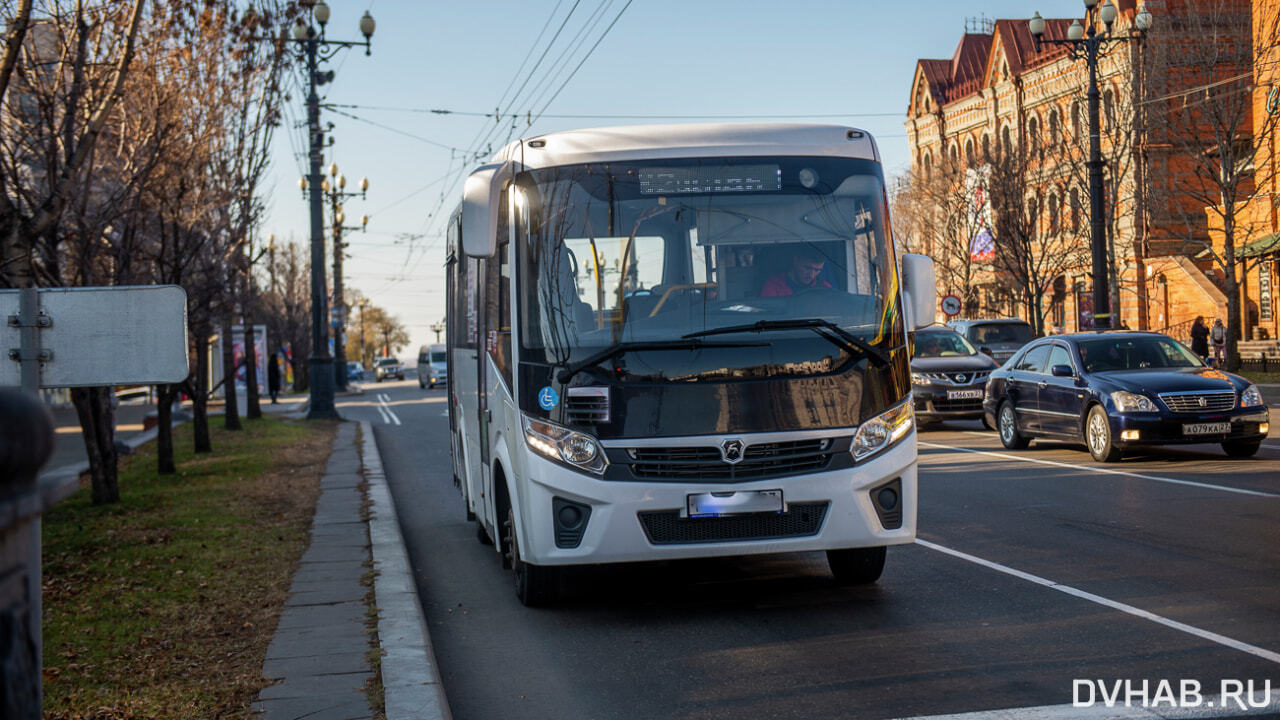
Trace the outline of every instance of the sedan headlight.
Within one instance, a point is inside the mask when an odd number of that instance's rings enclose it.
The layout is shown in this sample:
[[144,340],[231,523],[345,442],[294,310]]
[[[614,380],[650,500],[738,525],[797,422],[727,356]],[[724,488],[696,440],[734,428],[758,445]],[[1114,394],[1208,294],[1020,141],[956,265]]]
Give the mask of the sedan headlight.
[[1115,391],[1110,394],[1110,397],[1117,410],[1122,413],[1137,412],[1158,412],[1158,409],[1152,400],[1144,395],[1132,393],[1125,391]]
[[913,426],[913,415],[912,404],[908,401],[862,423],[855,434],[852,445],[852,452],[855,461],[863,459],[892,445],[908,433]]
[[1240,407],[1253,407],[1263,405],[1263,400],[1260,392],[1257,386],[1251,384],[1240,394]]
[[606,466],[603,452],[594,438],[544,421],[522,416],[522,420],[525,440],[529,447],[545,457],[583,469],[598,475],[603,473]]

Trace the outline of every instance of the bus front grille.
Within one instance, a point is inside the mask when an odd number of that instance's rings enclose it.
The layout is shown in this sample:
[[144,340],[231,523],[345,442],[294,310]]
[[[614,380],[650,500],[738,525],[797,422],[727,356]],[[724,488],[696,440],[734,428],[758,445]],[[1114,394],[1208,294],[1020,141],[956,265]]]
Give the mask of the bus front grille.
[[832,439],[813,439],[787,442],[762,443],[745,447],[742,461],[735,464],[725,463],[718,448],[703,446],[656,448],[632,448],[627,453],[632,473],[637,479],[662,480],[736,481],[779,477],[825,470],[832,460]]
[[638,517],[649,541],[655,545],[685,544],[783,539],[816,535],[820,530],[829,506],[828,502],[791,503],[784,513],[756,513],[718,517],[685,518],[678,510],[639,512]]

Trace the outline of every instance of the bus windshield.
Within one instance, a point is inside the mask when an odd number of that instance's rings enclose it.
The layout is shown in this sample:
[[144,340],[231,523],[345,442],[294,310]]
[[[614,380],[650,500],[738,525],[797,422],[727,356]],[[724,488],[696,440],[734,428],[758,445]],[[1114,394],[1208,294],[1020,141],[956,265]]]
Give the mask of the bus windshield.
[[[887,227],[882,176],[877,162],[845,158],[751,157],[688,159],[580,165],[528,171],[517,176],[513,199],[518,250],[520,337],[525,356],[553,364],[573,363],[616,344],[674,341],[701,333],[707,343],[739,343],[731,357],[737,366],[808,367],[825,358],[829,370],[850,359],[846,352],[790,321],[825,320],[868,345],[886,349],[902,345],[904,336],[898,309],[895,262]],[[708,335],[707,330],[758,324],[769,331]]]

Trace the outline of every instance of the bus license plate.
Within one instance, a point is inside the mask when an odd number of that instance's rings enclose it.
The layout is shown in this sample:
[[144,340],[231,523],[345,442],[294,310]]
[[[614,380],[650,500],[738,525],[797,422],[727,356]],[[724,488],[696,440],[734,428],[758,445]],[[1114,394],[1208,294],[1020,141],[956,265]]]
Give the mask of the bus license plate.
[[980,399],[984,398],[985,389],[954,390],[947,391],[947,400],[972,399]]
[[1220,422],[1218,423],[1193,423],[1183,424],[1183,429],[1184,435],[1220,435],[1229,433],[1230,429],[1230,422]]
[[778,488],[769,490],[699,493],[687,495],[687,509],[689,517],[715,517],[753,513],[779,513],[783,511],[782,491]]

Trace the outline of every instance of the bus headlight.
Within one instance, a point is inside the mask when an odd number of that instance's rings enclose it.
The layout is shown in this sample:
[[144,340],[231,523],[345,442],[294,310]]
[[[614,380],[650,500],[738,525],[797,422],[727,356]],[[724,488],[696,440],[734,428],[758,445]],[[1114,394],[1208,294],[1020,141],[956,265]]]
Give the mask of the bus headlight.
[[583,469],[598,475],[603,473],[606,465],[603,452],[594,438],[544,421],[522,416],[524,435],[527,444],[536,452],[545,457]]
[[913,412],[911,403],[908,401],[862,423],[855,434],[852,445],[853,460],[858,461],[892,445],[908,433],[913,426]]

